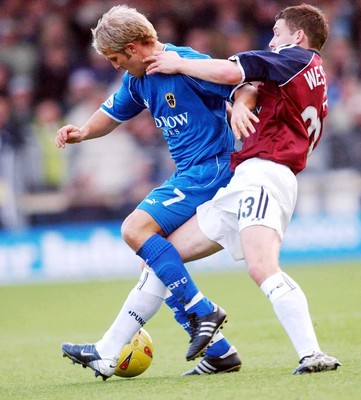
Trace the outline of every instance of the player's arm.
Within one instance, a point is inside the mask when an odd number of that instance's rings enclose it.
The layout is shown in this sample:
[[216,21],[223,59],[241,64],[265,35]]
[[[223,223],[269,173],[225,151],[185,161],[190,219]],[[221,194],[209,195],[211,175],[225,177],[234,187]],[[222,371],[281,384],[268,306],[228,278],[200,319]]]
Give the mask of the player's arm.
[[252,112],[255,109],[258,95],[257,84],[245,84],[235,90],[233,96],[234,101],[231,114],[230,123],[231,127],[236,139],[242,139],[245,137],[249,137],[250,133],[254,133],[255,129],[253,123],[258,123],[259,121],[258,117]]
[[59,129],[55,140],[56,146],[60,148],[64,148],[66,144],[77,143],[87,140],[101,137],[106,135],[115,129],[120,123],[111,118],[106,114],[100,110],[97,110],[89,119],[84,125],[83,127],[79,128],[73,125],[67,125]]
[[183,58],[178,55],[178,53],[171,51],[156,51],[150,56],[146,57],[143,61],[146,63],[150,63],[146,70],[146,74],[149,75],[156,73],[174,74],[179,73],[215,83],[233,85],[237,84],[243,81],[244,78],[240,69],[236,62],[218,59],[193,59]]

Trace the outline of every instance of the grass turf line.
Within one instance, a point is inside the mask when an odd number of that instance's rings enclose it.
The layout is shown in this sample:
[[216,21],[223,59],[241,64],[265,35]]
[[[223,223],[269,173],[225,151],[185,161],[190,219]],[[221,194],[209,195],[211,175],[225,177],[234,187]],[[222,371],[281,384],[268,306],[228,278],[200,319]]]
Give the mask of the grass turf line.
[[62,358],[60,346],[63,341],[90,342],[98,340],[111,323],[130,290],[135,285],[135,280],[0,287],[0,339],[1,343],[0,360],[0,399],[55,400],[75,400],[90,399],[103,400],[121,398],[154,400],[233,399],[313,399],[342,400],[360,398],[361,352],[360,334],[361,330],[361,262],[342,264],[294,267],[285,269],[301,286],[308,297],[310,309],[321,347],[325,352],[338,358],[344,365],[335,372],[297,376],[291,375],[298,361],[292,346],[274,314],[271,305],[261,292],[244,272],[229,272],[195,276],[202,292],[227,310],[229,317],[223,332],[240,352],[243,364],[239,373],[204,376],[180,377],[183,372],[194,366],[196,362],[185,362],[185,355],[188,345],[188,337],[172,318],[172,314],[165,305],[145,327],[153,339],[155,347],[154,360],[151,366],[144,374],[132,379],[112,378],[105,382],[93,377],[93,372]]

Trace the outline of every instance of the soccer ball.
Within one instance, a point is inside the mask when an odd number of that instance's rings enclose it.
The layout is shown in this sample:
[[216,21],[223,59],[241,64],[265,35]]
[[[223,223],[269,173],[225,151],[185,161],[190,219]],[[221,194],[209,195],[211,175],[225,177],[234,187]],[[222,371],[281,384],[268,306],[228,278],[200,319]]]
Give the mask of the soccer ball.
[[126,378],[138,376],[144,372],[151,364],[153,357],[153,351],[154,349],[151,337],[145,329],[141,328],[133,337],[131,342],[124,346],[120,354],[114,374],[117,376]]

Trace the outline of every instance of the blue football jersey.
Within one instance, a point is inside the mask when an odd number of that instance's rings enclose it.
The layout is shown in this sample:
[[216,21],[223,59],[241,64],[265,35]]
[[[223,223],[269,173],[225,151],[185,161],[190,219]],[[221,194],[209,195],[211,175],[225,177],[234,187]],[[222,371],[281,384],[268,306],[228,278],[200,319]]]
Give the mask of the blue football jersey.
[[[215,84],[180,74],[168,75],[159,73],[136,78],[125,71],[119,91],[111,95],[101,106],[101,110],[118,122],[129,120],[147,108],[153,117],[156,126],[161,129],[164,137],[167,142],[171,156],[175,163],[178,171],[183,171],[194,165],[200,164],[218,154],[232,151],[234,147],[234,136],[226,121],[226,106],[225,101],[230,97],[233,86]],[[181,57],[190,58],[209,58],[209,56],[200,53],[188,47],[178,47],[171,44],[165,44],[165,51],[176,51]]]

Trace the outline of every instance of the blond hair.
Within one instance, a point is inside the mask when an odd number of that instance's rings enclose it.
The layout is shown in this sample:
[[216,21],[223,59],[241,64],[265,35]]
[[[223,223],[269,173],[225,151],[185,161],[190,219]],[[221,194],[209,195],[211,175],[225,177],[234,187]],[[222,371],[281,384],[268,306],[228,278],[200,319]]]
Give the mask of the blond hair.
[[133,42],[148,44],[155,43],[158,39],[156,30],[144,15],[138,12],[135,8],[131,8],[125,5],[119,5],[113,7],[99,19],[97,26],[91,30],[93,39],[92,44],[96,51],[100,54],[104,54],[105,51],[119,52],[123,53],[128,43]]

